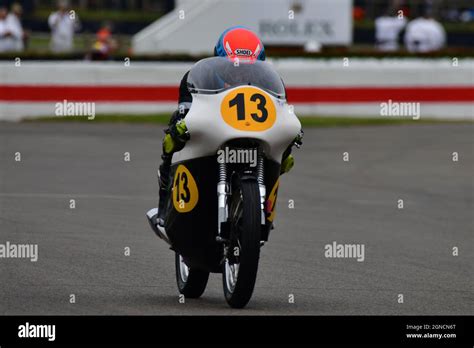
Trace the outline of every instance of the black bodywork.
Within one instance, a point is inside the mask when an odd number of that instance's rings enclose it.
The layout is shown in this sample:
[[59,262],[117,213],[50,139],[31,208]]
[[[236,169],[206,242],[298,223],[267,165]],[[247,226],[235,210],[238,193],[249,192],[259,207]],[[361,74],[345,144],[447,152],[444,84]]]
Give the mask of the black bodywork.
[[[218,168],[217,155],[188,160],[173,164],[171,168],[171,177],[173,182],[178,165],[184,165],[191,173],[197,185],[199,195],[199,199],[196,205],[191,211],[184,213],[178,212],[169,199],[167,217],[165,223],[165,227],[171,243],[172,249],[182,255],[187,265],[193,267],[220,274],[222,268],[220,264],[223,258],[223,252],[222,245],[215,240],[218,234],[218,209],[217,196]],[[270,159],[264,159],[264,165],[265,171],[264,180],[266,188],[266,200],[279,177],[280,171],[280,164]],[[268,220],[269,212],[266,212],[266,222],[262,229],[261,239],[266,241],[272,227],[272,222]],[[240,176],[242,169],[235,165],[229,165],[229,172]]]

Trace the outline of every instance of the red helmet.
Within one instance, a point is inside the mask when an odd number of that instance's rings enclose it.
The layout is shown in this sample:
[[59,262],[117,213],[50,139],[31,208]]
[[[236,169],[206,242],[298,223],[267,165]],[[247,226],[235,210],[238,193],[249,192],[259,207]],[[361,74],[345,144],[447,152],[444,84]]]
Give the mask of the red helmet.
[[257,35],[249,29],[242,26],[235,26],[224,31],[219,38],[214,50],[214,55],[217,56],[228,57],[232,59],[249,60],[265,60],[265,52],[263,44]]

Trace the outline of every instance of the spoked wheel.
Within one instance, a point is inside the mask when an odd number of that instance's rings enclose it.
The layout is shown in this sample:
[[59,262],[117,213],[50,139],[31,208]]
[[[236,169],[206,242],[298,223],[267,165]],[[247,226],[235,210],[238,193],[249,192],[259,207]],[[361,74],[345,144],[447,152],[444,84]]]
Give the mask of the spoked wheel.
[[206,288],[209,276],[209,272],[207,272],[202,270],[189,268],[185,263],[181,255],[175,253],[176,276],[178,288],[179,292],[187,298],[198,298],[202,295]]
[[241,181],[234,189],[232,195],[229,212],[230,228],[230,237],[229,242],[226,246],[228,251],[223,264],[223,287],[226,300],[231,307],[236,308],[243,308],[249,301],[253,292],[256,280],[260,251],[261,220],[260,197],[257,181]]

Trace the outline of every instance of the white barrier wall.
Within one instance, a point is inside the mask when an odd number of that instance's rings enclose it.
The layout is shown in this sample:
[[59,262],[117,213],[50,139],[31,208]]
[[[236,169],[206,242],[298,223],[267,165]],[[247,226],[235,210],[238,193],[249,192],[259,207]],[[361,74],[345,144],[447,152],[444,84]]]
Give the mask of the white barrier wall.
[[217,42],[217,34],[234,25],[243,25],[255,31],[262,40],[264,45],[298,45],[302,46],[309,42],[318,43],[325,46],[332,45],[350,45],[352,41],[352,0],[321,0],[313,1],[275,0],[226,0],[193,0],[179,2],[174,10],[160,18],[142,30],[134,36],[132,41],[133,51],[140,54],[173,53],[198,54],[207,54],[213,51],[213,43],[209,43],[209,38],[214,37]]
[[[381,117],[381,104],[390,100],[402,102],[420,102],[421,117],[459,119],[474,119],[474,59],[457,60],[457,65],[451,60],[389,59],[385,60],[369,59],[338,59],[322,60],[282,59],[269,61],[281,75],[287,87],[289,103],[295,105],[295,112],[300,115],[374,116]],[[55,104],[64,100],[96,102],[96,113],[141,113],[172,112],[176,107],[179,81],[192,64],[188,63],[140,63],[131,61],[130,67],[118,62],[23,62],[19,67],[12,62],[0,62],[0,120],[14,120],[25,117],[54,116]]]

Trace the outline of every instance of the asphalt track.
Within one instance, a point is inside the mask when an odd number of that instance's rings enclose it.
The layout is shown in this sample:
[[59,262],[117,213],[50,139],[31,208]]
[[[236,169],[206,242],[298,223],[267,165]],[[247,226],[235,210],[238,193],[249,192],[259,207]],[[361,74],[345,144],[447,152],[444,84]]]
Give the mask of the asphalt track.
[[[263,249],[257,283],[253,298],[245,310],[230,310],[223,297],[220,275],[212,275],[204,297],[179,303],[175,282],[173,253],[151,231],[145,218],[145,211],[156,203],[156,176],[162,132],[160,126],[54,123],[0,124],[0,243],[38,243],[39,257],[37,262],[21,259],[0,259],[0,314],[146,314],[285,314],[337,315],[352,314],[473,314],[473,270],[474,260],[473,213],[473,125],[424,125],[307,129],[303,148],[296,152],[296,168],[281,179],[275,229]],[[325,258],[324,245],[333,243],[360,243],[365,245],[365,260]],[[452,152],[459,152],[459,162],[452,162]],[[404,199],[404,209],[397,209],[397,199]],[[70,209],[70,199],[76,199],[76,209]],[[459,256],[451,255],[454,246],[459,247]],[[342,155],[349,151],[349,162],[343,162]],[[21,163],[14,160],[16,151],[21,153]],[[131,161],[124,161],[124,152],[130,152]],[[290,199],[294,200],[294,210],[287,207]],[[75,295],[76,303],[70,304],[70,293]],[[130,257],[123,254],[126,247],[131,249]],[[398,294],[403,294],[404,303],[398,303]],[[294,303],[289,303],[289,294],[294,295]]]

